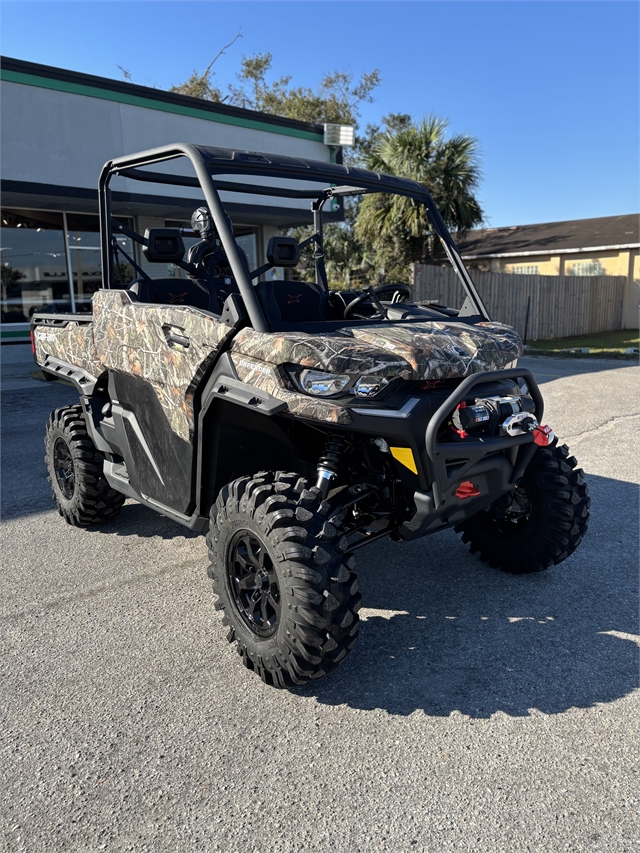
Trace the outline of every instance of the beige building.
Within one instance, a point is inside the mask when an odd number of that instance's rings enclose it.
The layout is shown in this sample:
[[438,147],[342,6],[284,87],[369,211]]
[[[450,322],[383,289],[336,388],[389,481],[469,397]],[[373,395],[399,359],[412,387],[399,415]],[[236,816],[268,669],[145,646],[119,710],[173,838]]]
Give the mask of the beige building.
[[623,328],[638,328],[638,311],[640,299],[640,215],[633,214],[599,218],[496,228],[471,231],[456,241],[468,268],[504,273],[554,276],[569,275],[592,276],[623,276],[628,280],[623,316]]

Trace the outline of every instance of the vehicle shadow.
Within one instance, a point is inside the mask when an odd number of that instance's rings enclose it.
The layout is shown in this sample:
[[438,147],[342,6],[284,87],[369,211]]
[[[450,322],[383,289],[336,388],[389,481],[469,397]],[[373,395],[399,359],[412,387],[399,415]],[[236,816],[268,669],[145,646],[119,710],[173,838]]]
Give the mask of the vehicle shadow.
[[637,628],[637,485],[591,476],[589,481],[594,500],[592,524],[585,542],[570,559],[542,574],[514,576],[491,569],[469,554],[452,531],[402,546],[386,542],[361,553],[357,570],[364,601],[360,637],[348,661],[329,677],[297,691],[327,705],[346,705],[363,710],[382,709],[393,715],[408,715],[416,711],[439,717],[459,712],[473,718],[485,718],[499,711],[511,716],[526,716],[532,708],[547,714],[614,701],[638,687],[638,665]]
[[160,514],[154,510],[136,502],[128,502],[123,507],[117,519],[107,525],[89,528],[96,532],[123,537],[135,536],[143,538],[158,537],[165,539],[183,538],[190,539],[202,536],[202,534],[192,530]]

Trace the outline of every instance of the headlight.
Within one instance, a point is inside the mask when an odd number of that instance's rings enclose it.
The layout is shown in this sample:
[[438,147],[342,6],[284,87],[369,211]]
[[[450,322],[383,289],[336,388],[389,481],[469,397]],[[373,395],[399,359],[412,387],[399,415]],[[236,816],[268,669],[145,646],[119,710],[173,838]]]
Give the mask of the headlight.
[[388,381],[386,378],[378,377],[373,377],[363,376],[357,380],[353,389],[356,395],[362,397],[372,397],[377,395],[384,387],[388,385]]
[[299,379],[301,386],[306,393],[318,396],[331,396],[341,392],[350,383],[350,377],[345,374],[337,375],[314,370],[303,370],[300,374]]

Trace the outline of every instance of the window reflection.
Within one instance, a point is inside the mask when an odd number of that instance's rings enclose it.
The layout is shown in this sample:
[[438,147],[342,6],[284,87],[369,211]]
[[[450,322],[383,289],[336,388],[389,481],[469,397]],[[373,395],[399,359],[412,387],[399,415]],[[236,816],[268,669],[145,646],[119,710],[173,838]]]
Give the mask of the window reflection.
[[61,213],[18,210],[2,211],[1,246],[1,302],[2,322],[26,322],[35,311],[71,311],[68,275],[64,241],[63,218]]
[[[76,311],[81,312],[90,312],[92,295],[102,287],[100,236],[99,216],[67,213],[68,244],[73,277]],[[134,269],[124,258],[120,258],[120,263],[114,273],[114,286],[126,287],[136,276]],[[125,251],[132,257],[133,249],[131,239],[118,234],[116,238]],[[119,221],[131,228],[130,221],[120,217]]]

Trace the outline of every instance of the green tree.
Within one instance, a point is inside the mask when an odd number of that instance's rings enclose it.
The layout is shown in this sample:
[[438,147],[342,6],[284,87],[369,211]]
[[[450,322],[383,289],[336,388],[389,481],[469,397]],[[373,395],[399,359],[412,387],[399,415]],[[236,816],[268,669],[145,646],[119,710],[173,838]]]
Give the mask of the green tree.
[[291,74],[272,80],[268,79],[273,63],[272,53],[257,53],[251,56],[242,58],[240,71],[236,74],[237,82],[226,85],[226,93],[212,81],[214,64],[242,34],[238,33],[234,39],[220,51],[203,72],[194,71],[187,81],[172,87],[169,91],[218,102],[225,102],[235,106],[295,119],[317,123],[336,123],[357,125],[360,104],[373,101],[373,91],[381,82],[378,68],[356,80],[351,72],[337,71],[326,74],[317,88],[291,85]]
[[[482,223],[483,211],[475,196],[480,177],[477,139],[460,134],[446,138],[447,121],[431,115],[416,123],[410,123],[404,115],[389,116],[384,132],[374,129],[369,140],[362,146],[364,165],[370,169],[413,179],[428,188],[449,229],[463,232]],[[375,246],[378,263],[385,266],[387,276],[406,278],[408,264],[415,261],[430,262],[436,255],[433,234],[424,205],[407,197],[377,194],[364,197],[359,207],[355,233],[361,242]]]
[[[325,266],[328,282],[331,289],[357,289],[372,282],[377,283],[378,275],[374,268],[375,254],[372,249],[367,250],[356,236],[355,225],[357,214],[357,198],[345,198],[345,218],[343,222],[325,224],[323,230],[323,242],[325,258]],[[312,247],[308,246],[301,251],[301,261],[293,277],[311,281],[315,280],[315,266]],[[300,244],[314,233],[312,226],[300,226],[287,232],[288,236],[293,236]]]
[[302,86],[296,87],[291,85],[291,76],[282,76],[271,82],[266,78],[272,66],[272,53],[258,53],[251,57],[243,57],[238,75],[239,85],[229,85],[230,103],[237,106],[290,118],[317,123],[357,124],[360,103],[373,101],[373,92],[380,82],[380,75],[377,69],[368,74],[363,74],[357,82],[351,72],[337,71],[325,75],[317,89]]

